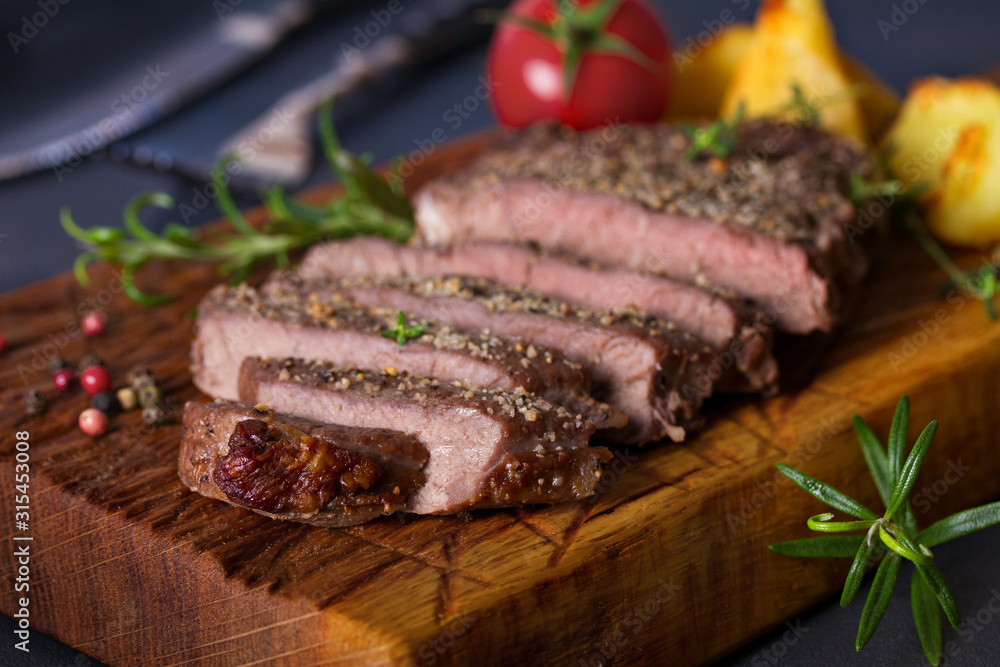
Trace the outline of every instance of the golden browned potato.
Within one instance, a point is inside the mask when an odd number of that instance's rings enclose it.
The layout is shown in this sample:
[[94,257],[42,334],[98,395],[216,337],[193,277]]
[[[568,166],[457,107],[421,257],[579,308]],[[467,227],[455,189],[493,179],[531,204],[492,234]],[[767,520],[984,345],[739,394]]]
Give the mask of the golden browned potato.
[[868,134],[858,97],[852,94],[852,83],[844,68],[835,40],[832,26],[822,0],[765,0],[758,14],[753,39],[746,54],[734,74],[723,103],[722,114],[726,116],[734,114],[742,102],[749,116],[771,116],[786,108],[793,99],[793,87],[799,87],[809,102],[819,107],[820,123],[832,131],[867,142]]
[[668,107],[667,116],[672,119],[715,118],[719,116],[725,95],[735,70],[749,49],[755,31],[750,24],[733,24],[723,29],[712,41],[702,48],[694,41],[692,52],[687,49],[680,50],[674,55],[675,75]]
[[[702,47],[697,41],[688,40],[674,56],[675,73],[673,88],[667,114],[668,119],[715,118],[720,115],[726,94],[736,69],[749,51],[754,39],[754,25],[735,23],[724,27],[711,42]],[[900,99],[896,92],[859,60],[849,54],[841,52],[840,57],[844,73],[857,92],[866,127],[872,140],[876,140],[898,112]]]
[[943,240],[957,245],[984,246],[1000,242],[1000,89],[987,80],[970,78],[951,80],[932,78],[916,82],[905,99],[898,118],[887,134],[883,145],[889,155],[889,165],[895,177],[911,186],[920,184],[928,188],[923,201],[929,230]]

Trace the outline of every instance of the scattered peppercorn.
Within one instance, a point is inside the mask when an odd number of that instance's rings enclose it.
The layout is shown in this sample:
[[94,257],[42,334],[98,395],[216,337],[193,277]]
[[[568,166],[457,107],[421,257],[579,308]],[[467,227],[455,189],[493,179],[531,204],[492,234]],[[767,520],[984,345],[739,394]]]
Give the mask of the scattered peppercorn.
[[142,385],[154,383],[155,381],[152,372],[147,366],[137,365],[130,370],[126,376],[126,380],[134,389],[138,389]]
[[57,371],[53,376],[53,383],[56,389],[63,393],[68,393],[72,389],[76,376],[74,371],[68,368],[64,368]]
[[1,355],[5,352],[7,345],[6,340],[2,334],[0,334],[0,355]]
[[154,426],[162,423],[165,421],[166,415],[164,410],[156,405],[144,408],[143,413],[143,422],[147,425]]
[[83,371],[94,366],[105,366],[103,360],[98,355],[90,353],[84,356],[81,360],[78,366],[78,371],[82,374]]
[[131,387],[128,387],[117,390],[116,397],[122,411],[129,411],[137,407],[137,399],[136,392]]
[[136,390],[137,397],[140,406],[147,408],[156,407],[160,402],[162,396],[158,387],[155,384],[150,383],[139,386]]
[[69,368],[69,364],[63,359],[59,357],[54,357],[49,363],[50,372],[54,374],[64,369]]
[[97,311],[90,311],[84,315],[81,321],[81,328],[85,336],[90,337],[95,337],[103,333],[105,326],[105,321],[103,316]]
[[91,402],[91,407],[105,413],[111,420],[120,413],[120,405],[114,393],[110,391],[101,391],[93,395]]
[[112,379],[110,374],[107,369],[101,366],[91,366],[84,371],[80,376],[80,383],[82,387],[89,395],[93,396],[100,392],[109,391],[112,386]]
[[89,408],[80,413],[78,420],[79,428],[85,433],[93,437],[97,437],[107,432],[109,420],[107,415],[99,410],[93,408]]
[[26,414],[31,417],[36,417],[45,413],[48,406],[47,400],[44,395],[40,391],[34,390],[27,392],[24,396],[24,406]]

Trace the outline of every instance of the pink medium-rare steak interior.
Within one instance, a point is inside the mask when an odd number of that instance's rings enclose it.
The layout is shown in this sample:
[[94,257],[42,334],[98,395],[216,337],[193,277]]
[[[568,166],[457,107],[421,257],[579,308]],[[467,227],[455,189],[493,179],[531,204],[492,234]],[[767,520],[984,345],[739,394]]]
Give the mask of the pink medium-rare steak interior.
[[[648,443],[668,436],[678,442],[699,423],[698,410],[704,398],[711,394],[716,381],[741,375],[713,365],[719,363],[712,350],[696,338],[670,329],[665,322],[659,327],[631,316],[592,313],[549,300],[535,292],[518,288],[502,288],[478,279],[451,277],[443,279],[350,279],[325,285],[328,300],[340,295],[351,300],[398,309],[417,316],[450,322],[458,329],[475,330],[485,328],[500,336],[516,336],[526,342],[558,350],[593,372],[595,396],[624,412],[630,420],[625,428],[602,430],[601,437],[617,443]],[[301,287],[319,295],[324,289],[319,282]]]
[[[515,394],[440,382],[434,379],[343,369],[322,362],[295,360],[266,360],[251,357],[243,362],[240,377],[241,400],[262,403],[309,418],[367,428],[394,428],[414,435],[429,451],[425,486],[410,499],[408,510],[419,513],[449,513],[474,508],[573,499],[591,494],[600,475],[601,461],[608,456],[607,450],[587,446],[594,425],[525,392]],[[549,477],[530,479],[511,470],[511,456],[531,457],[534,464],[563,461],[547,468]]]
[[607,310],[632,306],[657,317],[675,322],[680,328],[702,338],[717,349],[724,349],[734,337],[749,334],[751,329],[762,335],[767,334],[764,326],[750,322],[752,313],[720,296],[694,286],[648,273],[581,263],[564,256],[545,254],[522,245],[483,242],[444,247],[399,244],[385,239],[363,237],[348,241],[326,243],[313,247],[305,256],[297,269],[298,276],[305,282],[363,276],[386,277],[404,276],[419,277],[458,275],[484,278],[501,284],[529,287],[549,296],[594,309]]
[[465,334],[431,319],[411,323],[425,326],[425,335],[402,346],[379,334],[394,327],[397,310],[365,306],[343,301],[331,305],[291,292],[272,291],[264,298],[250,287],[216,288],[200,304],[192,356],[193,381],[201,390],[216,397],[234,400],[238,395],[237,380],[240,363],[247,356],[321,358],[338,364],[377,369],[393,368],[402,371],[512,391],[521,386],[590,419],[600,428],[622,427],[627,418],[619,411],[590,397],[590,375],[580,365],[567,360],[560,354],[532,348],[480,331]]

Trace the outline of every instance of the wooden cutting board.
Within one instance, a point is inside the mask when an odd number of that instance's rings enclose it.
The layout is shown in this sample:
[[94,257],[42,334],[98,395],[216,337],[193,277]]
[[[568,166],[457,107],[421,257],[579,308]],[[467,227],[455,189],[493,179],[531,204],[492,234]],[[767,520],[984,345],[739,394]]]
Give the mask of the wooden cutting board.
[[[768,543],[809,535],[804,522],[822,506],[775,474],[774,462],[787,461],[870,504],[878,502],[850,427],[851,413],[859,413],[884,435],[897,399],[906,392],[913,400],[911,439],[933,417],[943,423],[917,489],[943,479],[951,463],[977,463],[938,499],[931,491],[921,522],[1000,496],[1000,409],[1000,324],[988,322],[980,305],[956,295],[938,301],[939,271],[906,239],[890,238],[866,289],[854,323],[830,344],[815,340],[786,371],[817,362],[812,381],[767,400],[748,398],[719,400],[708,410],[708,428],[687,444],[619,450],[594,500],[560,506],[479,512],[464,517],[389,517],[350,529],[330,530],[270,520],[193,494],[176,479],[179,423],[144,428],[136,411],[114,419],[112,432],[95,441],[78,431],[74,421],[87,402],[85,395],[53,396],[47,362],[56,353],[75,364],[88,351],[102,356],[119,381],[134,363],[151,366],[176,414],[183,402],[198,397],[187,368],[192,308],[218,278],[210,268],[162,263],[143,270],[141,284],[183,295],[171,305],[150,310],[128,303],[108,266],[94,270],[94,289],[84,290],[67,274],[0,297],[0,327],[11,347],[0,361],[0,487],[4,510],[0,534],[9,546],[14,535],[30,537],[30,625],[112,665],[539,664],[694,664],[718,658],[838,590],[848,563],[783,558],[768,551]],[[14,529],[14,432],[30,432],[30,528]],[[15,613],[13,548],[0,549],[0,612]],[[74,326],[87,303],[107,309],[109,329],[97,339],[84,339]],[[45,417],[25,418],[20,397],[27,389],[42,389],[53,399]],[[469,144],[443,150],[427,163],[422,176],[439,172],[468,154]]]

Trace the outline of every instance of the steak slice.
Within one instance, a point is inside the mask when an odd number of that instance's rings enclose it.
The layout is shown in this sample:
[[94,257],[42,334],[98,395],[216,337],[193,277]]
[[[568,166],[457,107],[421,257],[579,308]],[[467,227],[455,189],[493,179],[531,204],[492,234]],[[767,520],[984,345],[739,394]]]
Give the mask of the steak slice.
[[511,391],[521,387],[592,421],[600,428],[622,427],[627,418],[619,411],[590,397],[590,373],[556,352],[544,351],[545,359],[529,356],[526,345],[483,332],[463,333],[437,321],[422,319],[414,323],[425,327],[423,335],[402,345],[379,334],[395,327],[397,311],[342,301],[332,304],[300,296],[297,292],[274,290],[265,297],[247,286],[232,288],[220,286],[212,290],[199,305],[195,339],[192,348],[192,373],[196,387],[215,397],[233,400],[238,398],[237,379],[239,366],[244,357],[260,355],[275,357],[295,356],[326,359],[337,364],[379,369],[388,368]]
[[547,355],[536,352],[534,344],[558,350],[592,371],[595,396],[626,413],[629,423],[623,428],[604,430],[600,437],[622,444],[653,442],[667,436],[679,443],[700,421],[698,411],[704,399],[710,395],[717,380],[728,388],[746,389],[747,379],[723,363],[705,343],[656,318],[627,312],[612,313],[575,308],[523,288],[504,288],[485,280],[461,277],[415,279],[406,277],[377,279],[365,277],[322,283],[302,283],[292,274],[286,274],[283,289],[298,289],[314,298],[330,300],[345,299],[401,310],[411,315],[449,322],[461,330],[486,329],[499,336],[516,336],[533,345],[526,351],[539,360]]
[[777,376],[777,364],[772,354],[772,331],[756,313],[738,303],[697,287],[652,274],[583,264],[566,257],[544,254],[524,246],[495,243],[477,243],[441,248],[407,245],[372,237],[360,237],[351,241],[326,243],[313,247],[298,266],[297,273],[303,281],[338,279],[368,275],[379,277],[427,277],[449,275],[478,277],[505,285],[529,287],[546,295],[588,308],[611,311],[626,306],[633,306],[656,317],[674,322],[678,328],[703,339],[718,351],[731,351],[741,372],[762,376],[769,385]]
[[247,358],[240,369],[240,396],[245,402],[260,402],[310,418],[366,428],[394,428],[413,434],[429,452],[424,486],[408,499],[408,510],[421,514],[452,513],[471,509],[569,501],[591,496],[600,477],[603,461],[611,459],[608,449],[587,446],[594,425],[524,390],[512,393],[497,389],[476,388],[459,382],[447,383],[433,378],[341,368],[333,364],[311,360]]
[[192,491],[277,519],[283,519],[330,527],[354,525],[404,508],[409,497],[422,487],[426,478],[422,470],[427,460],[427,452],[413,436],[386,429],[367,429],[326,424],[274,412],[262,405],[254,408],[229,402],[202,403],[190,402],[184,406],[183,429],[178,465],[179,477]]
[[616,126],[582,133],[556,126],[538,126],[510,135],[465,168],[428,183],[414,197],[419,236],[432,246],[476,242],[527,242],[608,265],[662,274],[679,280],[733,290],[766,309],[782,329],[797,333],[832,329],[866,272],[868,263],[860,244],[852,242],[857,213],[848,196],[850,175],[870,176],[874,168],[859,145],[821,131],[767,121],[750,121],[740,125],[736,149],[728,159],[704,156],[687,160],[691,139],[670,126]]

